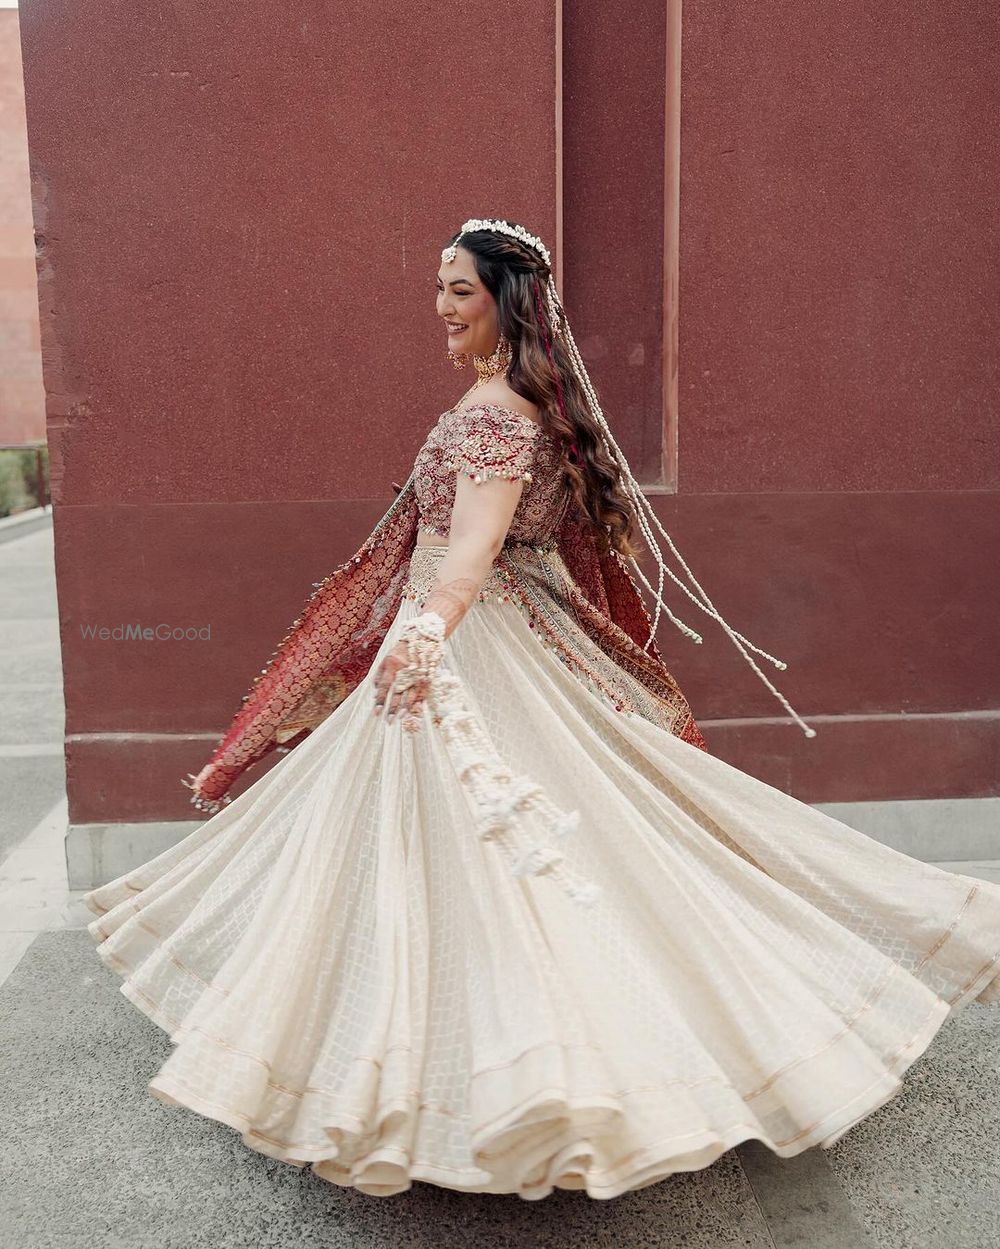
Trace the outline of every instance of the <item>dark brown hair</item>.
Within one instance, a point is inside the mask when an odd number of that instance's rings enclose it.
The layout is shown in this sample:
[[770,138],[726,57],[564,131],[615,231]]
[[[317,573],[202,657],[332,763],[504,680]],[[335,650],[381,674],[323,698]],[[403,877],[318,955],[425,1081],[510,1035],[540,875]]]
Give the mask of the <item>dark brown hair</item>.
[[496,300],[499,332],[511,343],[512,359],[505,376],[513,391],[538,406],[544,428],[562,449],[563,472],[582,513],[592,529],[601,555],[613,548],[625,557],[638,555],[639,548],[634,538],[637,523],[635,506],[622,487],[622,469],[605,448],[597,421],[592,413],[562,337],[543,327],[538,310],[540,302],[548,326],[549,315],[545,289],[551,269],[533,247],[505,234],[482,230],[452,236],[447,245],[457,244],[472,254],[479,279]]

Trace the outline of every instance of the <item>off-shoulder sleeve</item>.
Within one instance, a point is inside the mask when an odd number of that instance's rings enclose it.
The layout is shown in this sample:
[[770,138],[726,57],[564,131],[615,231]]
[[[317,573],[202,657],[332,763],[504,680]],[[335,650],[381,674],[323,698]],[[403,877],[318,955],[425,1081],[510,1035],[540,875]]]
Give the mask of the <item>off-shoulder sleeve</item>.
[[513,415],[491,408],[471,410],[458,434],[450,465],[456,472],[466,474],[478,482],[497,477],[524,480],[526,490],[532,481],[539,427],[527,417]]

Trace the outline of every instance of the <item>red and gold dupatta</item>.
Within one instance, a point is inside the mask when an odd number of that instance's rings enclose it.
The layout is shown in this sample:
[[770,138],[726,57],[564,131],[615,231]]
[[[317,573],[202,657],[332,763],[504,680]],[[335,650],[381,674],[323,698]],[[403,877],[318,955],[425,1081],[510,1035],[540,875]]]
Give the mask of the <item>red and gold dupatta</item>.
[[[317,585],[302,610],[246,694],[242,706],[198,776],[185,784],[194,791],[190,801],[203,810],[218,810],[238,776],[277,747],[291,748],[329,716],[366,676],[396,614],[416,542],[419,518],[412,474],[359,550]],[[567,509],[559,528],[552,559],[546,560],[537,548],[526,548],[523,558],[507,547],[498,557],[523,610],[530,614],[537,628],[565,651],[571,667],[614,699],[619,709],[635,711],[701,749],[708,749],[684,697],[653,644],[642,650],[652,621],[624,562],[615,552],[599,557],[591,532],[572,508]],[[608,660],[595,666],[592,659],[582,666],[566,630],[559,630],[548,607],[553,600],[576,620]],[[632,677],[645,692],[641,701],[628,698],[634,683],[615,681],[615,669]],[[536,573],[542,560],[543,579]]]

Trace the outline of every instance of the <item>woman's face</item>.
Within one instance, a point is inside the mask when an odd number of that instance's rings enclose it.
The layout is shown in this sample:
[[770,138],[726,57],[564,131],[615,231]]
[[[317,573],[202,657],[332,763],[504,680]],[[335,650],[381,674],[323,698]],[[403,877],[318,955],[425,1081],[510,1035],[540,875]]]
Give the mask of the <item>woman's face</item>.
[[449,349],[459,353],[490,356],[496,348],[499,337],[499,329],[496,302],[477,275],[472,254],[458,245],[455,260],[442,264],[437,277],[437,314],[446,322]]

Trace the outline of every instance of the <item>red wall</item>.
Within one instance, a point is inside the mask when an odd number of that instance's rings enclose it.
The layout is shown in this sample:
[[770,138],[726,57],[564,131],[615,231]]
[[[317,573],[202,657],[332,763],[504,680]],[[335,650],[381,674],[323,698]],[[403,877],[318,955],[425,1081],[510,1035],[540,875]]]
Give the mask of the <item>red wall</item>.
[[685,652],[684,669],[702,715],[718,721],[709,742],[729,759],[813,800],[994,795],[1000,791],[1000,424],[996,343],[1000,308],[994,201],[1000,173],[994,87],[999,29],[994,7],[983,2],[932,9],[901,3],[875,6],[855,1],[821,8],[783,3],[685,4],[682,54],[679,495],[677,510],[707,587],[730,624],[791,665],[786,673],[765,669],[819,735],[806,740],[797,727],[758,722],[783,710],[726,641]]
[[26,135],[22,71],[17,10],[0,8],[0,443],[23,444],[45,439],[45,404],[43,387]]
[[[385,509],[430,425],[466,385],[449,364],[432,302],[440,248],[466,216],[509,215],[543,236],[556,254],[575,335],[624,449],[693,570],[731,624],[791,666],[767,673],[820,733],[807,741],[713,623],[677,595],[677,611],[707,639],[697,648],[670,627],[660,638],[716,753],[810,801],[997,793],[996,519],[995,288],[990,247],[988,52],[981,35],[985,5],[917,21],[901,3],[874,17],[859,3],[807,15],[789,6],[684,4],[679,153],[667,44],[677,7],[641,3],[628,24],[594,1],[463,5],[459,39],[453,7],[395,10],[393,30],[373,27],[370,7],[173,5],[168,13],[115,4],[82,15],[73,4],[28,2],[21,11],[55,516],[72,821],[182,818],[192,813],[179,776],[198,768],[318,578],[353,552]],[[87,640],[82,628],[133,621],[212,627],[212,640],[147,644]],[[679,176],[680,231],[671,230]]]

